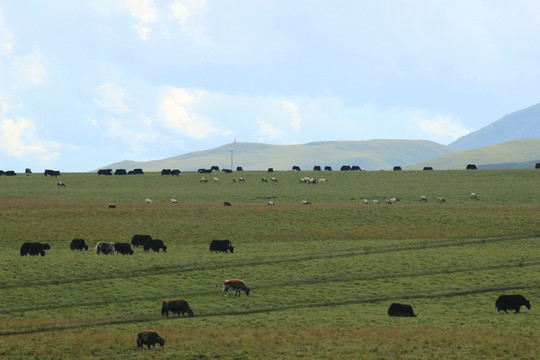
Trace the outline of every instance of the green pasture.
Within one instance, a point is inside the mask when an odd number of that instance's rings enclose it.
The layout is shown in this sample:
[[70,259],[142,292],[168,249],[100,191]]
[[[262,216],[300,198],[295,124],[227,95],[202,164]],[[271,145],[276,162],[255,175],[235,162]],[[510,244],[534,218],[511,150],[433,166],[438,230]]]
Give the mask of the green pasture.
[[[417,358],[436,359],[534,359],[539,357],[540,317],[537,306],[540,292],[540,172],[533,170],[467,171],[283,172],[244,172],[207,174],[208,183],[199,183],[200,174],[186,173],[176,177],[150,173],[140,176],[99,176],[95,174],[65,174],[55,179],[38,174],[0,178],[0,359],[69,359],[148,358],[148,351],[136,351],[136,332],[151,328],[167,339],[167,347],[150,350],[155,359],[276,359],[281,358],[356,359]],[[133,256],[95,256],[92,250],[97,241],[129,242],[134,234],[149,234],[166,242],[167,253],[146,253],[137,247]],[[520,293],[532,302],[532,310],[496,315],[494,304],[498,295]],[[161,301],[171,298],[187,299],[195,314],[194,318],[161,318]],[[220,297],[222,281],[231,278],[243,278],[251,289],[250,295]],[[48,242],[51,248],[45,257],[20,257],[18,248],[26,241]],[[391,302],[410,303],[419,314],[417,318],[389,318],[386,313]],[[235,254],[212,254],[207,250],[211,239],[230,239],[235,247]],[[84,238],[91,248],[87,251],[71,251],[68,246],[73,238]],[[300,177],[327,178],[327,183],[300,184]],[[391,206],[383,203],[392,196],[401,200]],[[245,177],[246,183],[233,183],[232,178]],[[428,203],[418,202],[420,194],[428,197]],[[437,204],[436,197],[444,197],[447,203]],[[116,203],[117,209],[107,209],[107,203]],[[223,201],[231,201],[232,207],[223,207]],[[170,204],[171,197],[179,200],[179,204]],[[301,205],[302,200],[312,201],[312,205]],[[469,198],[474,191],[479,199]],[[67,187],[57,187],[58,180]]]

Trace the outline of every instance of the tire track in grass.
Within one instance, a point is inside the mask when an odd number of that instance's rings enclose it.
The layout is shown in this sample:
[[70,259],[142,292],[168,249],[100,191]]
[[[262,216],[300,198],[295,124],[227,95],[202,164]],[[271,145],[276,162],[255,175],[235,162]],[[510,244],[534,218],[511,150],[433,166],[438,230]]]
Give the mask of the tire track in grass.
[[[363,273],[351,274],[347,277],[339,276],[332,276],[273,282],[259,284],[255,283],[250,285],[251,290],[264,289],[283,288],[288,286],[309,285],[331,282],[338,283],[360,281],[370,281],[391,279],[410,278],[425,276],[444,275],[473,272],[517,268],[521,268],[540,265],[540,259],[530,259],[518,262],[512,260],[506,263],[488,264],[481,266],[466,268],[456,268],[452,269],[444,268],[434,268],[411,272],[387,273]],[[118,296],[85,302],[78,299],[71,303],[66,303],[60,304],[56,301],[53,303],[32,304],[32,306],[20,307],[16,307],[0,310],[0,314],[7,314],[31,311],[85,307],[96,307],[113,303],[118,304],[125,304],[134,303],[142,301],[161,301],[171,295],[164,293],[151,296],[146,295],[138,297],[130,296],[123,299],[118,299]],[[217,293],[215,289],[210,290],[184,291],[183,297],[211,296]]]
[[360,256],[365,255],[392,253],[404,251],[410,251],[443,248],[479,244],[492,243],[530,239],[540,237],[540,233],[533,234],[523,234],[498,237],[467,239],[435,240],[428,240],[400,246],[392,245],[370,246],[360,246],[360,249],[348,249],[340,250],[330,254],[324,254],[322,255],[318,253],[297,255],[270,260],[255,259],[251,261],[242,263],[201,266],[197,263],[179,264],[164,266],[153,266],[149,268],[126,270],[83,279],[77,278],[58,280],[51,280],[45,281],[41,279],[39,281],[11,284],[0,282],[0,289],[6,289],[37,286],[59,285],[73,283],[80,283],[121,278],[121,279],[146,276],[165,275],[169,274],[172,269],[181,272],[204,271],[211,271],[232,268],[250,267],[260,265],[272,265],[284,263]]
[[[352,299],[332,302],[310,303],[287,305],[240,311],[203,313],[196,317],[205,318],[227,316],[236,316],[257,314],[320,307],[342,306],[362,304],[368,304],[401,300],[420,299],[430,299],[471,295],[514,290],[537,289],[540,287],[540,282],[530,285],[517,285],[477,289],[429,294],[404,294],[397,296],[392,296]],[[114,325],[142,323],[160,321],[168,321],[161,318],[145,316],[147,317],[140,317],[119,319],[95,320],[91,321],[49,326],[39,326],[38,328],[14,330],[0,330],[0,337],[14,336],[57,331],[69,330],[81,328],[101,327]],[[187,321],[190,319],[183,317],[169,320],[172,321]]]

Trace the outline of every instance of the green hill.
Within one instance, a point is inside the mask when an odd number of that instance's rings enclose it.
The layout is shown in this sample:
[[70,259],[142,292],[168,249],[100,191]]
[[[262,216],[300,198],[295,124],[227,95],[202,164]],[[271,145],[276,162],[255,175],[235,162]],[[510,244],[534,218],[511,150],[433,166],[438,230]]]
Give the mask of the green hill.
[[467,150],[424,161],[406,166],[405,169],[414,170],[422,169],[425,166],[430,166],[437,170],[441,170],[464,169],[468,163],[475,163],[479,169],[483,169],[504,168],[508,169],[517,168],[534,168],[534,165],[540,157],[540,138],[533,138],[531,139],[514,140],[470,150]]
[[271,167],[277,170],[291,170],[293,165],[300,166],[302,170],[311,170],[316,165],[323,166],[331,166],[334,170],[339,168],[343,165],[359,165],[361,169],[370,170],[390,169],[397,164],[401,166],[451,154],[461,150],[455,148],[424,140],[371,140],[367,141],[339,141],[315,142],[299,145],[275,145],[252,143],[231,143],[209,150],[188,153],[163,159],[142,162],[130,161],[122,161],[102,167],[114,169],[123,168],[129,170],[135,168],[141,168],[145,171],[160,171],[165,168],[186,171],[192,171],[202,168],[209,168],[215,165],[221,169],[241,166],[245,170],[266,170]]

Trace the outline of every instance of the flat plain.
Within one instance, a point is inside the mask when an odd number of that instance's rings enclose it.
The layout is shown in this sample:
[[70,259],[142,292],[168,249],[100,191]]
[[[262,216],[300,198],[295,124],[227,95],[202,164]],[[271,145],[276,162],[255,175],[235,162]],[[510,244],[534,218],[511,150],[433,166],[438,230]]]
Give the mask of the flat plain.
[[[329,359],[438,359],[539,359],[540,317],[537,307],[540,291],[540,170],[466,170],[461,171],[243,172],[206,174],[209,183],[201,183],[198,173],[186,172],[177,177],[151,173],[135,176],[99,176],[94,173],[68,173],[56,178],[38,174],[0,177],[0,359],[101,359],[147,358],[149,351],[155,359],[289,359],[306,358]],[[129,242],[134,234],[148,234],[165,242],[168,252],[152,253],[136,248],[133,256],[95,256],[92,248],[98,241]],[[520,313],[496,314],[494,303],[498,295],[520,293],[532,302],[532,310],[522,309]],[[178,297],[188,301],[196,316],[161,318],[161,301]],[[167,346],[138,352],[135,341],[137,332],[152,328],[166,339]],[[221,297],[221,283],[230,278],[242,278],[251,289],[250,295]],[[20,257],[19,248],[26,241],[50,243],[45,257]],[[386,311],[392,302],[409,303],[419,315],[415,318],[389,318]],[[230,239],[235,249],[233,254],[209,253],[211,239]],[[73,238],[84,238],[91,248],[87,251],[71,251],[68,246]],[[327,182],[312,184],[300,183],[302,177],[326,178]],[[401,200],[391,205],[384,204],[391,196]],[[116,209],[107,209],[108,202],[118,205]],[[428,198],[427,204],[419,201],[421,194]],[[437,203],[438,196],[445,197],[445,203]],[[245,183],[231,181],[243,176]],[[301,205],[302,200],[310,201],[313,205]]]

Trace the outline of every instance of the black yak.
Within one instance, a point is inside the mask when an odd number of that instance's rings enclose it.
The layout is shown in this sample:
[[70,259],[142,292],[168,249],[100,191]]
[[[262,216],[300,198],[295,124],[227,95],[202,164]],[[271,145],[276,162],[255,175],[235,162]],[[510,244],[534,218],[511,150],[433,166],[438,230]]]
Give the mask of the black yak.
[[524,296],[517,294],[513,295],[502,295],[497,298],[495,305],[498,314],[501,310],[508,314],[507,310],[515,310],[515,313],[519,313],[521,306],[526,306],[530,311],[531,307],[530,303]]

